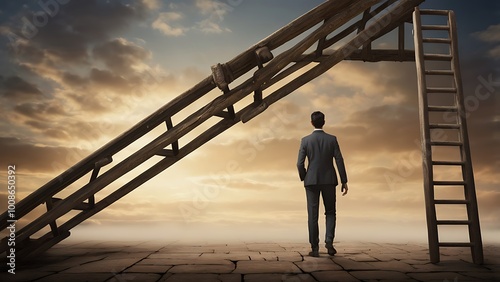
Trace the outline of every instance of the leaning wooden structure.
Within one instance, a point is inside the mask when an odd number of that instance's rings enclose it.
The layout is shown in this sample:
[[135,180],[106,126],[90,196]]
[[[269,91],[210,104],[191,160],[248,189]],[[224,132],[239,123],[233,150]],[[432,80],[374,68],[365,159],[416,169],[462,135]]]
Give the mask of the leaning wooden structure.
[[[471,247],[474,263],[483,263],[482,246],[474,184],[467,133],[457,49],[455,20],[451,11],[419,11],[418,7],[424,0],[330,0],[320,5],[282,28],[226,63],[212,66],[212,74],[156,111],[124,133],[35,191],[16,205],[16,219],[20,219],[40,205],[46,205],[47,212],[32,221],[16,233],[17,258],[29,258],[46,250],[69,236],[71,229],[107,207],[189,154],[213,138],[241,121],[245,123],[264,111],[271,105],[344,60],[383,61],[416,61],[419,86],[421,129],[422,135],[425,196],[429,238],[430,257],[432,262],[439,262],[439,247]],[[141,137],[162,126],[166,129],[152,141],[103,173],[99,174],[102,167],[113,163],[113,156]],[[98,201],[95,195],[124,175],[155,156],[162,156],[161,160],[152,165],[130,181]],[[438,242],[438,225],[468,225],[470,242],[464,243]],[[435,211],[436,205],[466,205],[469,219],[460,221],[437,220]],[[460,181],[435,181],[432,174],[433,166],[449,166],[462,166],[464,179]],[[462,185],[466,197],[462,200],[434,199],[434,187],[441,185]],[[456,146],[460,148],[463,156],[461,161],[432,160],[432,146]],[[393,50],[373,50],[371,42],[394,30],[398,31],[398,48]],[[456,96],[456,105],[436,107],[428,104],[427,97],[431,93],[450,93]],[[456,129],[462,138],[456,142],[431,140],[431,131],[438,128]],[[432,124],[427,116],[432,111],[457,113],[457,124]],[[182,147],[178,140],[209,119],[221,119]],[[448,88],[434,88],[426,85],[426,77],[432,75],[452,76],[455,83]],[[448,17],[450,23],[445,26],[426,26],[421,23],[421,13]],[[424,53],[423,44],[450,44],[451,55],[436,55]],[[405,23],[414,23],[415,50],[405,50]],[[75,182],[88,177],[88,183],[63,199],[54,196]],[[203,98],[207,98],[217,87],[219,92],[213,100],[192,113],[186,113],[188,106]],[[450,70],[429,70],[425,68],[425,60],[438,60],[452,62]],[[449,38],[424,38],[421,32],[427,29],[448,30]],[[298,72],[298,76],[274,91],[269,91],[270,87]],[[298,43],[280,53],[273,53],[278,48],[296,38],[302,38]],[[234,104],[253,94],[253,101],[241,109],[236,109]],[[1,215],[0,230],[7,229],[9,217],[6,211]],[[180,113],[188,117],[174,125],[172,117]],[[48,226],[51,230],[35,239],[32,237]],[[6,237],[0,246],[0,252],[7,252]],[[77,214],[67,219],[67,213],[73,210],[80,210]],[[236,84],[238,78],[243,81]],[[330,47],[340,45],[335,49]]]

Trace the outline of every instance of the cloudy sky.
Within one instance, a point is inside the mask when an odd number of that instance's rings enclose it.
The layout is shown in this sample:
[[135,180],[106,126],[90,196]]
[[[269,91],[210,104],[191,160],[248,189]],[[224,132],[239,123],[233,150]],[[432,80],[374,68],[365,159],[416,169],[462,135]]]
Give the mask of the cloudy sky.
[[[338,137],[346,163],[350,190],[348,196],[337,198],[337,241],[426,241],[426,232],[419,136],[416,75],[414,63],[366,63],[345,61],[272,106],[265,112],[247,124],[238,124],[74,230],[72,238],[88,238],[190,240],[202,241],[263,240],[307,242],[307,220],[304,190],[295,167],[300,138],[312,132],[308,117],[312,111],[321,110],[326,114],[326,131]],[[8,164],[16,164],[18,182],[17,195],[20,200],[212,73],[209,66],[227,61],[323,1],[257,0],[200,0],[178,1],[143,0],[139,1],[62,0],[56,1],[2,1],[0,8],[0,143],[1,208],[6,208],[6,170]],[[500,149],[500,3],[496,1],[448,1],[427,0],[422,7],[455,10],[458,20],[462,69],[469,113],[470,140],[484,242],[494,242],[500,238]],[[450,239],[466,240],[466,229],[443,230]],[[441,198],[459,198],[462,194],[455,188],[436,192]],[[146,143],[139,140],[114,159],[118,161]],[[465,210],[438,210],[438,215],[464,217]],[[374,43],[374,47],[383,48],[394,44],[390,36]],[[128,177],[106,189],[105,194],[127,181]],[[442,171],[441,175],[452,175],[454,171]],[[407,46],[412,46],[412,38],[408,35]],[[27,218],[44,210],[42,206]],[[51,3],[45,9],[39,3]],[[143,166],[131,174],[139,174]],[[173,121],[180,121],[182,114]]]

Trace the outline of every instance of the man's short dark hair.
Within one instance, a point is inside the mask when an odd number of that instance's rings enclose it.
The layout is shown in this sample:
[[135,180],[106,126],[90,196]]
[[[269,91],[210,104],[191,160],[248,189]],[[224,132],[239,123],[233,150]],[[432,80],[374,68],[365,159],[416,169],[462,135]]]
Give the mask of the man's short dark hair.
[[317,128],[322,128],[325,123],[325,116],[322,112],[318,111],[316,111],[311,114],[311,121],[314,127]]

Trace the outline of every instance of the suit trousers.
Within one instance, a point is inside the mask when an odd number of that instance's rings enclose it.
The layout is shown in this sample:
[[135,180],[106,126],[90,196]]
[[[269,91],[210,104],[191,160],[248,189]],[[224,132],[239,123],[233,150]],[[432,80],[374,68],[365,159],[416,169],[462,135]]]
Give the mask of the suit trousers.
[[313,185],[305,187],[307,200],[308,221],[309,241],[313,249],[319,249],[319,228],[318,224],[319,212],[319,199],[321,194],[325,210],[326,222],[326,228],[325,243],[332,243],[335,235],[336,215],[336,186],[332,184],[330,185]]

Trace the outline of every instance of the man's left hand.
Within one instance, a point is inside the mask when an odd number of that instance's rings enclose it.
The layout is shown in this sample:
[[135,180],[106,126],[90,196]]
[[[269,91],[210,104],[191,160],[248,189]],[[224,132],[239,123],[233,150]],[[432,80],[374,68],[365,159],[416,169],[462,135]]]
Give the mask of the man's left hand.
[[345,184],[342,184],[341,192],[343,192],[342,196],[345,196],[348,192],[348,187],[347,183],[343,183]]

